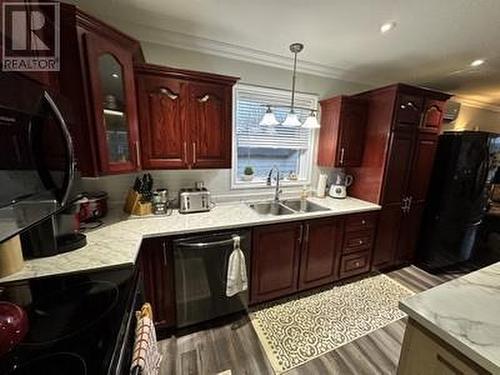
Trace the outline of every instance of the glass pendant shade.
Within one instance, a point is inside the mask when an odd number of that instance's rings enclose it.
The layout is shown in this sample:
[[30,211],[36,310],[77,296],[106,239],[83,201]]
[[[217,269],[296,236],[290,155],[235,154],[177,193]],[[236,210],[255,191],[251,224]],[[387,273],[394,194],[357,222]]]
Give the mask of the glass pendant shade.
[[298,127],[302,125],[296,113],[292,112],[291,112],[287,114],[287,115],[284,122],[282,124],[283,126]]
[[260,122],[259,125],[266,126],[274,126],[279,124],[279,123],[276,118],[270,107],[269,106],[265,113]]
[[303,128],[312,129],[316,129],[320,128],[320,125],[317,120],[316,114],[313,112],[311,112],[311,113],[307,118],[302,126]]

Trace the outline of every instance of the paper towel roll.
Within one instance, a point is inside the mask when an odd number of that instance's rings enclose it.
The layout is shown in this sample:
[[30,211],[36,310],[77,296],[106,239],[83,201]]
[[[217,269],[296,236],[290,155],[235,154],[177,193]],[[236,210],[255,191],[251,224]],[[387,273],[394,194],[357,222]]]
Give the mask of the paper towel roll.
[[326,194],[326,188],[328,176],[327,174],[320,174],[319,176],[317,188],[316,193],[317,197],[323,198]]
[[18,235],[0,244],[0,277],[4,277],[21,270],[24,264],[20,240]]

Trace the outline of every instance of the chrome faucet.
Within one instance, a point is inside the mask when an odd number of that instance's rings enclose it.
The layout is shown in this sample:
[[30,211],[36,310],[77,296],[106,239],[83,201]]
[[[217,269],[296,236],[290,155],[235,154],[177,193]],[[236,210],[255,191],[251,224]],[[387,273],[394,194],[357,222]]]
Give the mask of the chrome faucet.
[[280,171],[278,167],[277,166],[273,166],[270,170],[267,179],[267,186],[271,186],[272,178],[273,171],[276,171],[276,184],[274,200],[275,202],[279,202],[279,197],[282,190],[280,190]]

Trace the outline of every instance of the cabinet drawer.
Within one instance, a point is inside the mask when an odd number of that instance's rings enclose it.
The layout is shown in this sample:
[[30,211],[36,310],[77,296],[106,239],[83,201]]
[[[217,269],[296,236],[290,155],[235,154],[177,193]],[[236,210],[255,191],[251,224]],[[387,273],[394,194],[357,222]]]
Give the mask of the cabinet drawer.
[[346,220],[345,231],[348,232],[359,231],[371,229],[375,228],[378,212],[373,212],[371,213],[365,213],[350,215],[347,216]]
[[373,230],[366,230],[368,231],[363,231],[349,232],[345,234],[343,247],[342,252],[344,254],[348,254],[356,252],[363,250],[370,250],[372,246],[373,242],[374,232]]
[[340,278],[344,278],[364,273],[369,271],[370,265],[370,251],[364,251],[362,252],[356,253],[342,256],[341,261],[339,275]]

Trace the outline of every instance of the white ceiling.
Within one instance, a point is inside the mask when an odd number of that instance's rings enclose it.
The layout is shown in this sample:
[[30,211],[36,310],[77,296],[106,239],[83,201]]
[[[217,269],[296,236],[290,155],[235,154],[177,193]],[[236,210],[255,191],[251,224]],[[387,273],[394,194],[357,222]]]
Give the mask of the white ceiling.
[[[81,7],[98,16],[127,21],[131,29],[141,30],[145,37],[154,35],[168,44],[198,46],[208,52],[244,57],[253,56],[257,62],[275,62],[289,68],[290,61],[289,44],[297,41],[305,44],[305,49],[299,56],[300,66],[314,73],[377,85],[398,81],[418,83],[455,93],[469,99],[500,106],[500,0],[494,0],[252,0],[73,0]],[[380,24],[393,20],[398,24],[394,30],[384,35],[379,32]],[[471,68],[468,63],[477,58],[485,58],[487,63],[477,68]]]

